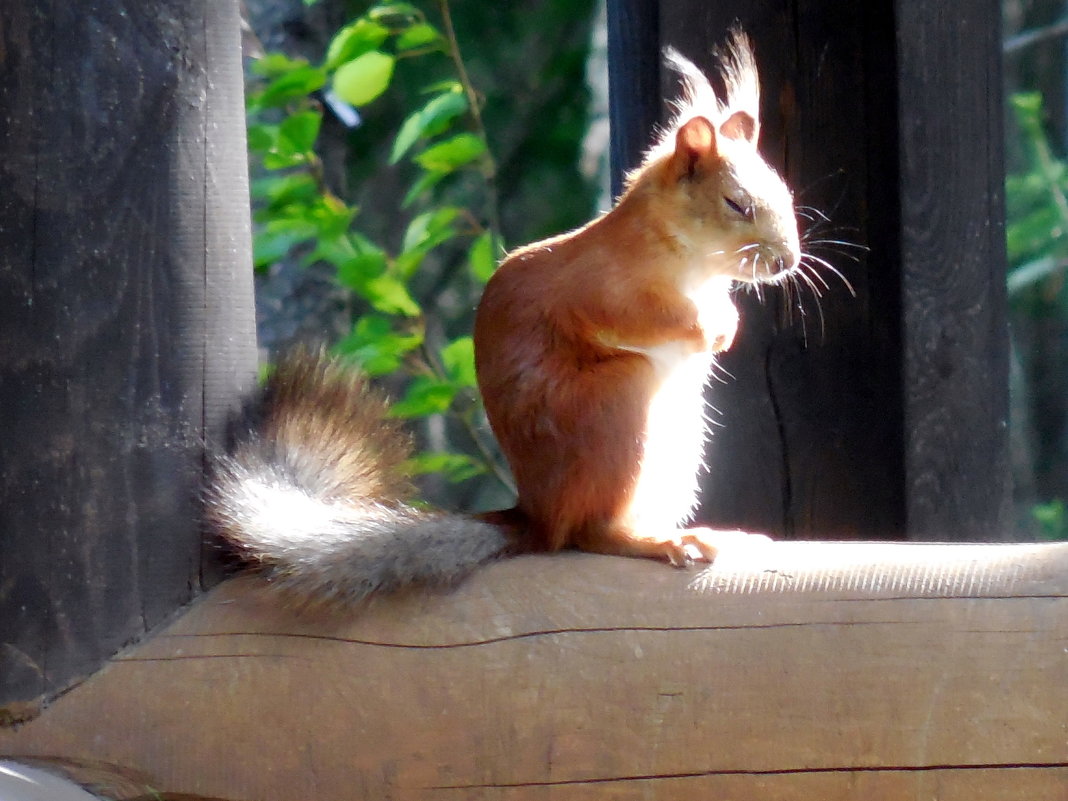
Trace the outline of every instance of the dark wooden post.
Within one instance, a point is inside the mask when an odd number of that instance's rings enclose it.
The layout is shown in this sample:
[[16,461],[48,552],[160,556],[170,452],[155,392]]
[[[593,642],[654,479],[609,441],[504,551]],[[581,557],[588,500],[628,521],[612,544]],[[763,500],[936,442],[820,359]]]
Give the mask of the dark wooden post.
[[662,116],[661,86],[659,77],[660,45],[657,10],[658,0],[611,0],[607,6],[609,64],[610,122],[611,129],[610,150],[613,195],[618,196],[622,190],[624,172],[638,165],[648,143],[639,132],[650,132]]
[[948,15],[939,4],[914,0],[897,4],[898,92],[903,100],[898,120],[903,298],[907,516],[910,530],[917,538],[933,539],[952,531],[982,539],[995,537],[1009,525],[1010,480],[1007,447],[1008,397],[1008,345],[1006,321],[1002,70],[1001,49],[1001,4],[992,0],[967,4]]
[[[999,539],[1008,534],[1007,410],[1007,339],[1005,323],[999,5],[986,0],[948,16],[922,0],[845,5],[824,0],[705,3],[701,0],[609,2],[615,21],[616,79],[648,60],[650,30],[707,68],[711,49],[737,20],[754,40],[762,77],[763,150],[793,186],[811,252],[833,264],[856,290],[856,298],[829,269],[816,269],[821,300],[810,290],[743,295],[742,333],[722,364],[735,377],[713,387],[709,398],[721,414],[711,445],[703,517],[717,524],[764,530],[788,537],[846,538]],[[632,167],[647,135],[645,95],[619,93],[614,98],[615,171]],[[661,88],[669,95],[676,87],[661,69]],[[819,242],[839,239],[868,249]],[[634,13],[653,14],[644,28]]]
[[238,13],[236,0],[128,0],[71,4],[54,0],[7,0],[0,29],[0,397],[0,701],[0,720],[18,716],[20,705],[61,689],[188,600],[200,584],[201,561],[198,503],[204,436],[218,434],[236,397],[255,372]]

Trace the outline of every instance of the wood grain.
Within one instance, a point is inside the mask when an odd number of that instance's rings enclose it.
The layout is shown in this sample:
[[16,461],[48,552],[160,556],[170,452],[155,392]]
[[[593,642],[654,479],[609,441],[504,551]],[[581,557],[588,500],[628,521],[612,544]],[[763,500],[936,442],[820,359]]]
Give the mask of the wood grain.
[[156,789],[233,799],[345,798],[350,799],[670,799],[698,797],[895,801],[925,799],[1064,801],[1068,785],[1068,700],[1062,685],[1068,670],[1068,546],[971,546],[784,543],[726,553],[712,569],[679,571],[649,562],[579,554],[517,558],[489,566],[453,592],[377,599],[358,613],[336,617],[286,611],[254,576],[231,580],[199,601],[169,628],[113,659],[105,669],[17,731],[0,733],[0,752],[115,764],[152,778]]
[[612,133],[610,143],[610,162],[613,198],[622,194],[624,173],[638,167],[651,140],[654,126],[661,122],[660,75],[660,43],[657,22],[657,3],[653,0],[616,0],[607,4],[610,122]]
[[1004,211],[1003,114],[999,26],[989,23],[999,18],[1001,5],[993,0],[970,4],[962,14],[940,14],[927,2],[900,4],[897,33],[900,96],[908,99],[899,116],[902,234],[905,413],[907,513],[909,530],[915,538],[931,539],[950,528],[968,539],[995,539],[1009,523],[1010,482],[1007,447],[1008,403],[1008,337],[1006,321]]
[[227,407],[254,374],[249,244],[236,2],[120,2],[87,6],[40,0],[5,2],[0,38],[0,347],[0,700],[28,703],[94,671],[101,661],[189,600],[201,573],[198,496],[204,435],[221,431]]

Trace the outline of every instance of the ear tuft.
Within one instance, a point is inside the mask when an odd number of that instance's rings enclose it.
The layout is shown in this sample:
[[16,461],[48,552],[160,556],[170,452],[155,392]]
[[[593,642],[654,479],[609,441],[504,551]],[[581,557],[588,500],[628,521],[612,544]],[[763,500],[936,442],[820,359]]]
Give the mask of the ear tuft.
[[710,121],[704,117],[698,116],[691,119],[679,128],[676,137],[676,142],[674,154],[672,158],[676,173],[679,177],[692,175],[698,162],[710,155],[714,155],[716,151],[715,142],[715,131]]
[[737,111],[732,114],[720,125],[719,133],[727,138],[734,140],[743,140],[755,146],[759,132],[759,125],[756,119],[746,111]]

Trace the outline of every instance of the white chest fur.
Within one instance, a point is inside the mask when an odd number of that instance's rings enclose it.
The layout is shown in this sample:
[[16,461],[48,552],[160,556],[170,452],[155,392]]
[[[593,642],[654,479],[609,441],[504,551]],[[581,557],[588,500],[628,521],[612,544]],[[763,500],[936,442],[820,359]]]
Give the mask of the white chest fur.
[[[698,480],[708,430],[704,389],[713,366],[712,352],[694,353],[688,343],[672,342],[642,351],[656,369],[659,385],[649,407],[644,437],[642,461],[628,516],[637,532],[649,532],[651,537],[689,522],[697,506]],[[710,344],[722,335],[729,344],[737,324],[737,312],[730,299],[730,279],[717,278],[701,286],[688,295],[698,307],[700,320]]]
[[684,354],[681,346],[675,345],[674,359],[667,351],[673,346],[664,345],[649,355],[663,377],[648,409],[639,476],[631,501],[629,517],[635,530],[653,535],[679,527],[690,519],[696,507],[698,488],[698,473],[701,466],[707,429],[703,391],[711,366],[711,353]]

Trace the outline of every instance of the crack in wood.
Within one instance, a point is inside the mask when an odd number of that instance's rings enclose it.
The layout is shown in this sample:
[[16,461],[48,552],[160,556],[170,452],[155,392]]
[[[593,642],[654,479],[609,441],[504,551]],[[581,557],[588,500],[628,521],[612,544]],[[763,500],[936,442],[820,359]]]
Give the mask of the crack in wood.
[[[801,629],[822,628],[921,625],[928,624],[928,620],[917,618],[874,621],[815,621],[728,625],[694,626],[629,626],[541,629],[476,640],[448,643],[434,643],[394,642],[297,632],[232,631],[206,633],[162,634],[156,639],[199,639],[225,637],[246,637],[302,639],[394,649],[427,650],[441,650],[487,646],[527,639],[567,635],[630,633],[690,633],[773,630],[795,628]],[[980,629],[969,629],[968,633],[987,633]],[[115,661],[132,661],[132,658],[120,658]],[[1000,633],[998,629],[989,633]]]
[[626,776],[505,783],[496,783],[428,786],[426,790],[462,790],[568,786],[622,782],[675,780],[725,776],[761,776],[878,773],[912,773],[968,771],[1043,770],[1068,770],[1068,762],[1046,762],[1020,763],[938,764],[927,765],[851,766],[804,767],[773,769],[730,769]]
[[155,657],[129,656],[120,656],[112,659],[111,663],[176,662],[190,660],[225,659],[260,658],[270,658],[305,661],[310,662],[314,660],[290,654],[266,653],[222,653],[220,654],[189,654]]

